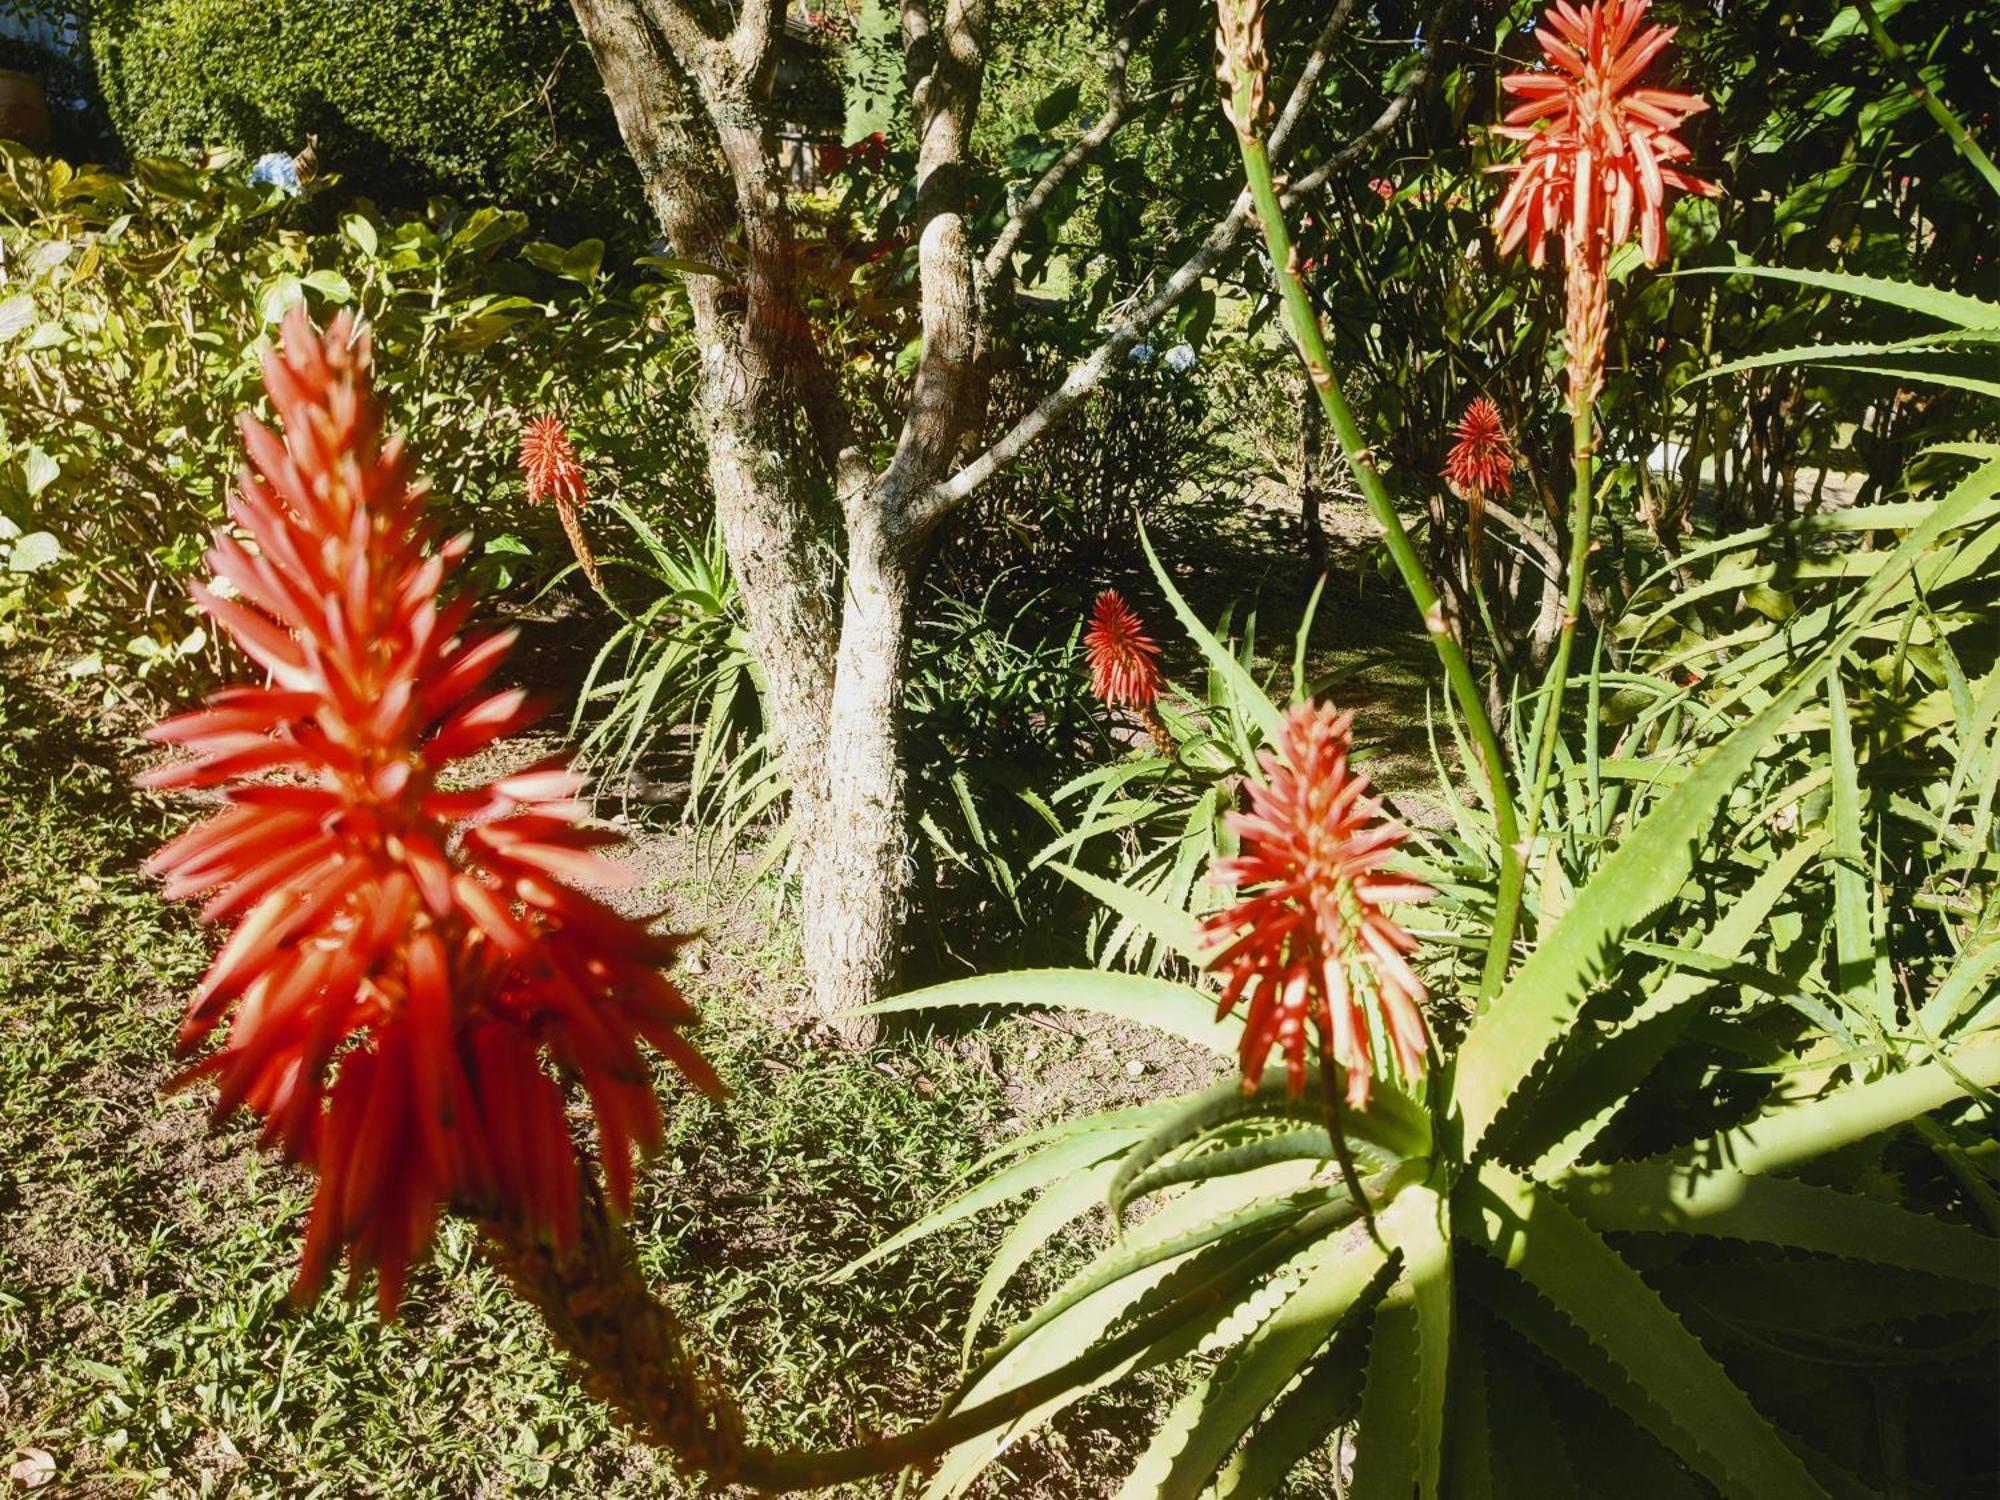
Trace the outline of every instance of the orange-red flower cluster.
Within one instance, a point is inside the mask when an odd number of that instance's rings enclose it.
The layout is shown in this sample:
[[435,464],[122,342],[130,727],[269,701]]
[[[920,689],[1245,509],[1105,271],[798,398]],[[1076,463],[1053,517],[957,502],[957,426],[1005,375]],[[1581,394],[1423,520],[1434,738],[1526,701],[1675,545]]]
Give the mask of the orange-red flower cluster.
[[214,789],[224,806],[153,858],[171,897],[208,896],[204,917],[234,926],[196,994],[181,1039],[190,1048],[228,1020],[222,1045],[188,1072],[217,1081],[216,1117],[243,1105],[264,1119],[263,1141],[318,1172],[298,1290],[313,1293],[344,1250],[353,1276],[376,1269],[380,1309],[389,1316],[445,1205],[511,1214],[564,1244],[577,1233],[580,1181],[562,1082],[579,1083],[595,1114],[602,1167],[612,1201],[628,1205],[634,1154],[657,1147],[663,1126],[641,1042],[660,1049],[705,1090],[718,1082],[682,1034],[693,1010],[661,972],[680,939],[654,935],[569,884],[609,884],[619,871],[593,852],[613,836],[581,827],[580,779],[556,760],[480,783],[453,776],[455,766],[531,721],[524,694],[490,687],[512,635],[466,631],[472,598],[443,592],[466,540],[437,544],[399,437],[384,437],[370,386],[369,344],[344,314],[320,338],[297,308],[263,374],[284,438],[245,415],[241,428],[251,462],[229,510],[243,538],[221,530],[209,555],[216,583],[194,590],[200,605],[269,676],[265,684],[222,689],[200,710],[158,725],[152,736],[192,753],[145,778],[155,788]]
[[1157,663],[1159,648],[1146,632],[1142,620],[1116,590],[1106,590],[1098,595],[1083,641],[1090,666],[1092,691],[1106,705],[1150,709],[1157,701],[1162,681]]
[[520,436],[519,463],[525,477],[530,503],[539,503],[548,497],[573,506],[582,504],[587,498],[586,478],[564,424],[557,416],[544,415],[525,422]]
[[1237,903],[1204,919],[1204,931],[1220,945],[1207,967],[1226,975],[1219,1015],[1248,1000],[1240,1060],[1246,1089],[1258,1086],[1274,1042],[1285,1055],[1289,1091],[1296,1096],[1305,1088],[1308,1025],[1317,1032],[1320,1050],[1346,1068],[1346,1099],[1356,1108],[1367,1105],[1380,1048],[1385,1046],[1405,1078],[1418,1077],[1426,1066],[1428,1033],[1419,1007],[1427,992],[1406,959],[1416,943],[1385,909],[1430,895],[1422,883],[1383,873],[1383,867],[1407,835],[1400,825],[1381,818],[1381,805],[1349,763],[1352,715],[1310,703],[1289,710],[1274,748],[1259,755],[1264,779],[1249,783],[1250,811],[1229,815],[1242,851],[1214,868],[1240,892]]
[[559,418],[546,414],[524,424],[520,439],[519,462],[525,477],[530,503],[552,499],[571,549],[589,582],[601,591],[603,587],[600,569],[582,524],[580,511],[587,498],[586,478],[570,438]]
[[1526,143],[1521,160],[1495,169],[1515,176],[1496,213],[1495,230],[1503,255],[1525,242],[1532,265],[1542,266],[1549,234],[1559,235],[1569,276],[1567,340],[1572,404],[1580,406],[1593,398],[1600,379],[1607,326],[1608,252],[1630,238],[1636,225],[1645,259],[1657,262],[1664,250],[1668,189],[1713,195],[1714,185],[1688,175],[1675,166],[1691,154],[1675,133],[1686,118],[1708,106],[1697,96],[1635,85],[1674,37],[1674,28],[1643,26],[1650,0],[1596,0],[1583,6],[1557,0],[1534,33],[1554,69],[1506,75],[1503,85],[1524,101],[1509,111],[1496,133]]
[[1447,457],[1443,476],[1455,494],[1471,503],[1510,495],[1515,456],[1500,411],[1491,399],[1481,396],[1471,401],[1454,430],[1455,442]]

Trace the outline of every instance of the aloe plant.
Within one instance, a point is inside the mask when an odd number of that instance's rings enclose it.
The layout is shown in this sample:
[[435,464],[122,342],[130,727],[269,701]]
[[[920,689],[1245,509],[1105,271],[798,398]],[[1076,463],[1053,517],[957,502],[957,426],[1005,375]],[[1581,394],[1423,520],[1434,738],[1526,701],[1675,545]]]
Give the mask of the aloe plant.
[[[1143,1368],[1180,1367],[1184,1391],[1127,1479],[1122,1495],[1265,1495],[1337,1428],[1354,1430],[1353,1494],[1477,1494],[1529,1444],[1551,1441],[1582,1464],[1610,1452],[1629,1479],[1763,1496],[1854,1491],[1856,1484],[1737,1379],[1726,1308],[1737,1269],[1770,1276],[1803,1255],[1807,1288],[1848,1262],[1873,1267],[1869,1305],[1843,1307],[1809,1293],[1773,1299],[1773,1319],[1822,1333],[1892,1321],[1905,1311],[1975,1313],[2000,1307],[2000,1247],[1990,1234],[1913,1211],[1840,1181],[1825,1160],[1904,1131],[1949,1142],[1987,1113],[2000,1073],[1992,939],[1943,964],[1889,1030],[1929,1032],[1929,1044],[1853,1053],[1810,1027],[1748,1068],[1702,1037],[1722,1018],[1752,1035],[1806,991],[1757,965],[1773,915],[1795,900],[1828,835],[1810,825],[1775,843],[1747,888],[1705,927],[1645,943],[1649,920],[1681,894],[1715,829],[1742,825],[1730,799],[1756,761],[1785,747],[1840,660],[1911,596],[1994,544],[2000,460],[1993,460],[1938,500],[1898,508],[1901,537],[1819,635],[1819,648],[1756,693],[1761,703],[1670,782],[1567,905],[1426,1087],[1378,1086],[1369,1108],[1345,1116],[1365,1204],[1341,1180],[1317,1083],[1296,1099],[1274,1082],[1247,1093],[1232,1079],[1193,1095],[1055,1125],[996,1150],[983,1181],[874,1251],[871,1260],[1001,1202],[1031,1200],[995,1253],[964,1338],[969,1368],[955,1405],[973,1408],[1072,1370],[1078,1377],[1012,1423],[956,1448],[929,1482],[927,1496],[961,1494],[1004,1447],[1098,1385]],[[1064,1006],[1142,1020],[1230,1056],[1241,1032],[1197,985],[1085,971],[1041,971],[968,980],[881,1004],[884,1013],[963,1005]],[[1102,1204],[1116,1229],[1089,1265],[972,1359],[1006,1286],[1052,1237]],[[1675,1048],[1709,1069],[1721,1100],[1712,1129],[1662,1110],[1658,1137],[1639,1147],[1611,1125]],[[1122,917],[1196,961],[1192,921],[1161,903],[1104,885]],[[1838,742],[1827,753],[1837,785],[1855,784]],[[1217,666],[1228,655],[1210,636],[1199,642]]]

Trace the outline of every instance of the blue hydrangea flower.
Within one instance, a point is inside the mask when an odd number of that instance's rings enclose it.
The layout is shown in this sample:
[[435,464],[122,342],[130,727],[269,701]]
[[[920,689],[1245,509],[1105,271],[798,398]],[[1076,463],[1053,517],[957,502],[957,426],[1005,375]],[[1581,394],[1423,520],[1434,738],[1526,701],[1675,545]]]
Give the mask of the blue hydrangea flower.
[[297,197],[301,190],[301,184],[294,158],[289,154],[281,152],[271,152],[259,157],[250,168],[249,180],[252,184],[277,186],[287,197]]
[[1168,349],[1162,358],[1162,362],[1166,369],[1175,373],[1185,373],[1193,368],[1197,362],[1197,353],[1191,344],[1183,342]]

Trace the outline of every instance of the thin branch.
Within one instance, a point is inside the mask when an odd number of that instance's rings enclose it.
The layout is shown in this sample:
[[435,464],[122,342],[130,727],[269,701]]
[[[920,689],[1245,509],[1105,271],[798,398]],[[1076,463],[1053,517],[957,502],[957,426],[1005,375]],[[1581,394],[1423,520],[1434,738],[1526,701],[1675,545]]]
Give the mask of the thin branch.
[[1333,47],[1344,31],[1355,6],[1355,0],[1341,0],[1315,41],[1300,75],[1270,133],[1268,147],[1275,158],[1282,149],[1315,90],[1318,80],[1331,56]]
[[1389,133],[1411,108],[1420,90],[1427,84],[1434,70],[1443,36],[1442,24],[1454,0],[1440,0],[1424,24],[1424,43],[1417,68],[1370,125],[1306,175],[1289,184],[1280,199],[1288,208],[1319,189],[1336,173],[1352,163]]
[[921,506],[928,516],[941,517],[972,494],[980,486],[1008,464],[1094,390],[1113,363],[1139,342],[1150,326],[1192,288],[1230,252],[1248,218],[1249,200],[1245,193],[1196,250],[1137,312],[1119,321],[1100,345],[1071,369],[1066,378],[1012,428],[977,457],[929,491]]
[[779,30],[786,7],[773,0],[742,0],[741,11],[729,37],[728,46],[741,76],[747,80],[754,80],[762,77],[774,57]]
[[[1064,380],[987,449],[927,492],[917,508],[930,523],[949,513],[1068,414],[1097,387],[1113,364],[1140,341],[1149,328],[1208,274],[1230,253],[1250,215],[1247,192],[1158,290],[1137,311],[1120,320],[1093,351],[1071,368]],[[1396,126],[1431,75],[1441,38],[1440,25],[1453,0],[1441,0],[1425,25],[1425,46],[1419,65],[1373,122],[1282,195],[1287,206],[1315,190],[1336,172],[1365,152]],[[1302,116],[1303,98],[1315,84],[1352,3],[1348,0],[1324,29],[1277,122],[1287,130]]]
[[1149,22],[1154,8],[1152,0],[1146,0],[1132,9],[1106,61],[1107,99],[1102,113],[1039,178],[1011,212],[1007,222],[981,262],[982,279],[993,288],[1002,288],[1011,277],[1011,258],[1022,237],[1077,169],[1095,154],[1127,120],[1131,101],[1128,90],[1130,61],[1144,21]]

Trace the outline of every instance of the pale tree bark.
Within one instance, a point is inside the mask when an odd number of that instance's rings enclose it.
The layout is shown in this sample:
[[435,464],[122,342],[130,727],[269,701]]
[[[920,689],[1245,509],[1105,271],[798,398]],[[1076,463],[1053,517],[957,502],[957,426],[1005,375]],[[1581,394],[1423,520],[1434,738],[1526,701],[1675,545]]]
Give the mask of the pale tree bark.
[[[770,694],[769,706],[790,781],[802,880],[803,947],[822,1015],[832,1018],[878,996],[896,977],[910,872],[901,748],[902,706],[918,571],[933,532],[952,510],[1085,398],[1155,321],[1222,264],[1248,221],[1243,197],[1186,259],[1134,305],[1034,409],[980,454],[966,451],[987,419],[986,343],[1011,284],[1013,251],[1061,186],[1133,117],[1125,71],[1157,8],[1150,0],[1133,7],[1105,59],[1108,108],[1017,204],[985,253],[975,251],[967,222],[969,145],[987,62],[989,0],[900,0],[909,112],[918,150],[915,221],[923,347],[892,454],[878,469],[866,456],[803,306],[775,133],[772,86],[783,0],[739,0],[732,21],[681,0],[571,0],[656,215],[676,255],[714,269],[686,281],[702,363],[700,418],[718,516]],[[1355,4],[1341,0],[1318,35],[1273,130],[1274,151],[1299,120]],[[1312,192],[1390,130],[1428,74],[1420,68],[1375,121],[1291,188],[1293,198]],[[837,1023],[850,1040],[873,1035],[865,1022]],[[1425,28],[1427,58],[1434,53],[1436,16]]]

